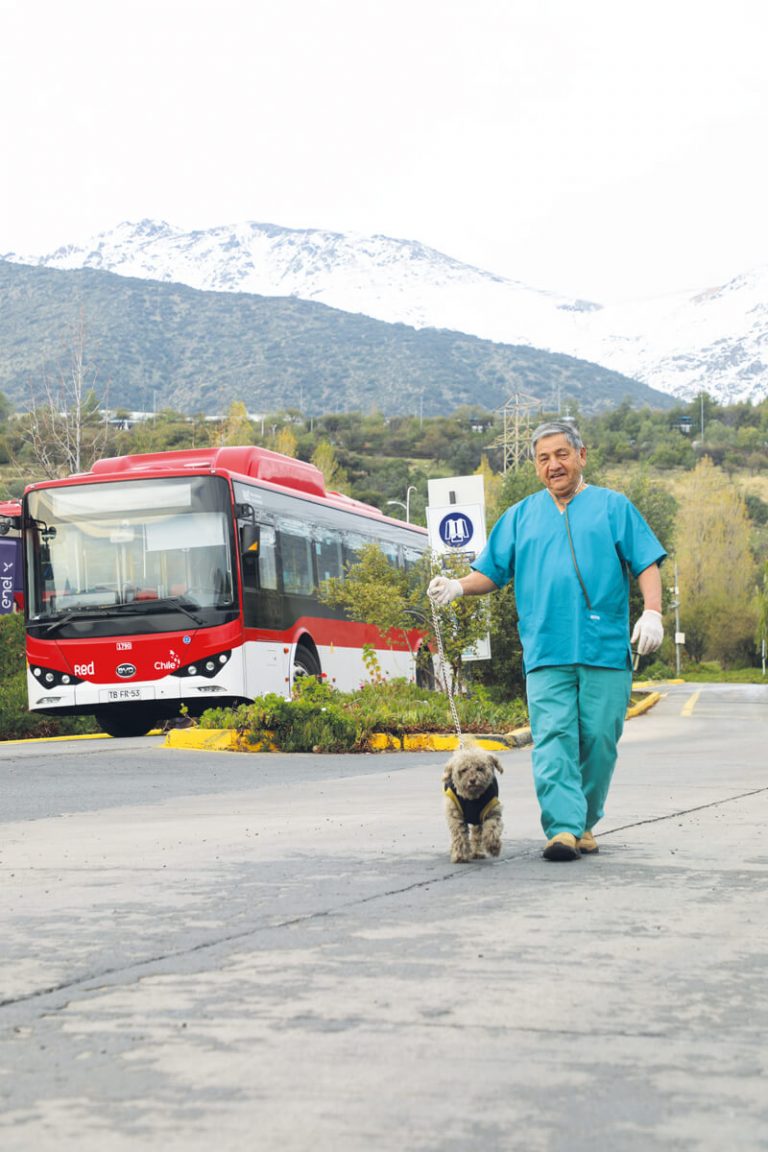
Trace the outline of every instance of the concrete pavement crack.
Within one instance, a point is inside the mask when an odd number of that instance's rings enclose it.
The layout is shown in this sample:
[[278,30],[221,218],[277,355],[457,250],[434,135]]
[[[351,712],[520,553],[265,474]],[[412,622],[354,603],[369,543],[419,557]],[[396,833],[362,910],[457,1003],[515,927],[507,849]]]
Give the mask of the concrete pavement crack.
[[[245,940],[265,931],[281,930],[328,917],[338,915],[373,902],[425,888],[437,883],[470,877],[475,869],[453,866],[451,870],[398,888],[390,888],[347,903],[289,918],[276,923],[253,925],[238,932],[199,942],[188,947],[169,951],[121,966],[109,967],[18,996],[0,1000],[0,1011],[60,996],[80,990],[85,993],[97,991],[104,983],[116,983],[121,976],[125,982],[132,983],[142,979],[145,972],[179,958],[189,957]],[[601,833],[601,838],[634,828],[666,821],[768,792],[767,786],[718,800],[609,829]],[[510,863],[517,860],[538,857],[538,848],[505,855],[496,862],[487,862],[485,866],[493,867]],[[69,999],[49,1006],[58,1011],[68,1005]]]

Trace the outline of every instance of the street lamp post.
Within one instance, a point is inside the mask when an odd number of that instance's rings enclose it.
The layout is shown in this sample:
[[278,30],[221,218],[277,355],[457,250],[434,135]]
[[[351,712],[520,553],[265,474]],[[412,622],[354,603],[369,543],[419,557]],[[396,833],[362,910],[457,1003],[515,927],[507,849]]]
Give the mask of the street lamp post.
[[406,523],[410,523],[410,493],[416,491],[416,486],[412,485],[407,487],[407,489],[405,502],[398,500],[388,500],[386,505],[400,507],[404,509],[406,516]]
[[680,629],[680,619],[679,610],[680,606],[677,561],[675,561],[674,570],[674,585],[670,590],[674,596],[674,600],[669,606],[674,609],[675,615],[675,644],[676,674],[679,678],[681,669],[681,649],[683,641]]

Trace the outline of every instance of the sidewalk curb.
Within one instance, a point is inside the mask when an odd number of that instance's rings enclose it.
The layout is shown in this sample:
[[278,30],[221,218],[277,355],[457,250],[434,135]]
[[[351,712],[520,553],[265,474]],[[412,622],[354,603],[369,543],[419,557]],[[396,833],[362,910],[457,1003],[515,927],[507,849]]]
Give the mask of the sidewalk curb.
[[659,691],[649,692],[645,699],[632,706],[627,710],[626,719],[633,718],[643,714],[649,710],[663,697]]
[[[267,752],[281,750],[274,744],[262,742],[251,744],[234,729],[173,729],[168,732],[162,747],[190,750],[241,752]],[[374,733],[371,738],[369,750],[374,752],[397,751],[454,751],[460,747],[459,738],[453,733],[430,733],[397,735],[389,733]],[[466,743],[490,751],[506,751],[530,745],[532,740],[530,727],[523,727],[504,734],[482,735],[465,734]],[[662,697],[662,693],[654,691],[627,710],[626,719],[634,718],[650,710]],[[634,690],[644,690],[642,685],[634,685]]]
[[[242,752],[257,752],[280,751],[275,745],[262,743],[251,744],[232,729],[191,729],[170,729],[161,747],[191,750]],[[459,747],[459,738],[454,734],[441,733],[396,735],[386,733],[376,733],[371,737],[370,748],[374,751],[453,751]],[[466,735],[466,742],[489,751],[504,751],[531,744],[530,728],[520,728],[504,735]]]

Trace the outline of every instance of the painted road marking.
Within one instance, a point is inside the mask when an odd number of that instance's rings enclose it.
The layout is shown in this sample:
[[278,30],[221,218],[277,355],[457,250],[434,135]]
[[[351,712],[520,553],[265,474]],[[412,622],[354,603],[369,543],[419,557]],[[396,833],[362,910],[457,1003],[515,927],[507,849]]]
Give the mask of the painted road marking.
[[691,716],[695,708],[701,694],[700,690],[692,694],[683,707],[680,714],[687,717]]

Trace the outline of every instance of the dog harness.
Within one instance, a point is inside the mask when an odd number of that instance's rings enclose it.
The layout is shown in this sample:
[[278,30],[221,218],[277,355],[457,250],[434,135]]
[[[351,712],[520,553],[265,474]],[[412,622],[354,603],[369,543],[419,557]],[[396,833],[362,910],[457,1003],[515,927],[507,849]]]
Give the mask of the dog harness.
[[474,799],[461,797],[457,794],[451,786],[451,781],[446,782],[444,786],[445,793],[451,799],[461,812],[465,823],[473,825],[480,825],[491,810],[500,804],[498,782],[495,775],[492,782],[482,795]]

